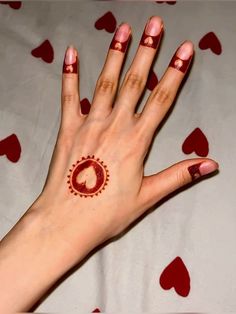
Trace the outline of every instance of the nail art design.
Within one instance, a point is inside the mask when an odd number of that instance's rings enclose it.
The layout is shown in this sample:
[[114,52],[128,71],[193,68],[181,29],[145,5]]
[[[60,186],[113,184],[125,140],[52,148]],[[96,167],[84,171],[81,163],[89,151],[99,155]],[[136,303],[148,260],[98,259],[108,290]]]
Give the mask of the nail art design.
[[89,197],[98,196],[105,188],[109,180],[109,173],[107,167],[99,158],[95,158],[93,154],[93,156],[82,157],[82,159],[73,164],[70,170],[70,174],[67,176],[68,180],[67,182],[69,185],[70,192],[75,195],[79,195],[81,197]]
[[201,175],[200,169],[199,169],[201,164],[203,163],[199,163],[194,165],[193,165],[189,167],[188,166],[188,170],[192,178],[192,180],[194,180],[200,177]]
[[169,66],[174,68],[184,73],[186,73],[187,70],[191,60],[191,55],[187,60],[183,60],[181,59],[175,54],[172,59],[169,65]]
[[155,17],[151,17],[146,25],[145,29],[143,33],[140,41],[140,45],[156,49],[159,44],[163,31],[163,26],[158,19],[158,22]]
[[176,51],[170,62],[169,66],[174,68],[182,72],[182,73],[186,73],[187,70],[189,65],[192,58],[193,52],[193,47],[191,42],[185,41]]
[[121,24],[118,28],[113,38],[109,48],[110,49],[116,50],[124,53],[126,51],[130,37],[130,29],[128,25],[126,24]]
[[77,51],[72,47],[68,47],[66,51],[63,66],[63,73],[78,73],[77,62],[78,64],[78,58]]

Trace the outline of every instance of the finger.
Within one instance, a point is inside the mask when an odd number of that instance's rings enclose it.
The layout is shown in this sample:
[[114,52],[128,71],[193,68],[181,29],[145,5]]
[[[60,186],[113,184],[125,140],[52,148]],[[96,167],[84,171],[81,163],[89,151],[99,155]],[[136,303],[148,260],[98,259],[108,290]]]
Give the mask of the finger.
[[65,55],[63,66],[62,81],[61,99],[62,109],[62,124],[69,126],[74,124],[78,119],[82,117],[80,110],[79,89],[78,66],[78,53],[76,49],[71,45],[67,49]]
[[209,159],[196,158],[182,161],[156,174],[150,176],[144,177],[142,185],[139,196],[139,201],[143,210],[149,208],[166,196],[178,189],[193,181],[217,170],[219,166],[218,163],[213,160]]
[[157,16],[153,16],[147,23],[145,29],[141,38],[140,43],[133,61],[129,69],[126,74],[118,94],[115,106],[115,110],[122,110],[126,113],[128,109],[128,111],[133,114],[137,103],[145,87],[148,76],[150,69],[152,63],[160,42],[161,36],[163,32],[163,23],[161,18]]
[[152,138],[153,134],[157,127],[164,117],[168,111],[176,95],[182,81],[186,73],[192,58],[193,54],[193,44],[189,41],[185,41],[177,50],[172,59],[165,73],[160,81],[150,95],[142,112],[138,123],[139,123],[141,133]]
[[130,40],[131,34],[131,29],[129,25],[123,22],[118,28],[116,32],[110,45],[105,63],[103,68],[98,79],[95,90],[92,103],[93,105],[90,112],[90,115],[95,114],[104,116],[110,113],[116,92],[118,84],[120,73],[124,59],[128,44]]

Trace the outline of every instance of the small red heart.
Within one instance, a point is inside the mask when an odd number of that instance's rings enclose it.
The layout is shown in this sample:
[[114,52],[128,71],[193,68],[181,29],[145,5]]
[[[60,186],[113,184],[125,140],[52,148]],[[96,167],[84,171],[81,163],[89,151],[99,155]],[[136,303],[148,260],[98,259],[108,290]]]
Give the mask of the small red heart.
[[210,32],[203,36],[199,42],[199,48],[203,50],[210,49],[212,50],[212,52],[218,55],[220,55],[222,51],[221,43],[217,37],[214,32]]
[[198,156],[205,157],[208,155],[209,151],[209,146],[208,141],[206,137],[200,128],[196,128],[185,140],[182,146],[182,150],[185,154],[189,154],[193,152],[195,152]]
[[92,313],[100,313],[101,312],[99,308],[95,308],[97,309],[94,309]]
[[1,4],[8,4],[11,8],[15,9],[19,9],[20,8],[22,4],[21,1],[0,1]]
[[115,31],[117,23],[115,18],[112,12],[109,11],[106,13],[95,22],[95,28],[99,30],[105,29],[107,32],[112,33]]
[[19,160],[21,153],[21,148],[20,143],[16,135],[14,134],[11,135],[0,141],[0,156],[2,155],[6,155],[9,160],[13,162],[17,162]]
[[172,287],[175,289],[176,293],[183,297],[187,297],[190,291],[190,277],[187,269],[185,265],[180,257],[176,257],[164,270],[161,275],[159,281],[161,286],[164,290],[168,290],[172,288]]
[[148,89],[152,91],[156,86],[158,84],[158,80],[157,76],[153,70],[151,69],[149,73],[146,86]]
[[84,115],[89,113],[90,111],[91,105],[88,99],[86,98],[84,98],[84,99],[80,101],[82,115],[83,113]]
[[166,2],[167,4],[172,5],[176,4],[176,1],[156,1],[156,3],[162,3]]
[[54,53],[53,48],[49,40],[45,40],[41,45],[31,51],[31,53],[34,57],[41,58],[42,58],[45,62],[50,63],[53,61],[54,57]]

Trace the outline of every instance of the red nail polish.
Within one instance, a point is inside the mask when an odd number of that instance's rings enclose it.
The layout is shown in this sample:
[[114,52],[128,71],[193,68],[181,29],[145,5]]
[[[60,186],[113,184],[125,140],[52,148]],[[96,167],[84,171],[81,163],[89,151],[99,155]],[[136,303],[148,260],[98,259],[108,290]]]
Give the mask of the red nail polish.
[[171,60],[169,67],[172,67],[182,72],[182,73],[186,73],[187,70],[189,65],[192,58],[193,52],[192,43],[186,41],[178,48]]
[[78,58],[77,51],[72,47],[74,46],[69,46],[66,51],[63,66],[63,73],[78,73],[77,62],[78,64]]
[[110,49],[116,50],[124,53],[126,51],[127,47],[130,37],[130,28],[128,24],[121,24],[118,28],[113,38],[109,48]]
[[188,167],[188,170],[192,178],[192,180],[194,180],[200,177],[201,175],[200,170],[199,168],[202,163],[199,163]]
[[163,25],[159,18],[155,17],[152,17],[147,24],[143,33],[140,41],[140,45],[156,49],[159,44],[163,31]]

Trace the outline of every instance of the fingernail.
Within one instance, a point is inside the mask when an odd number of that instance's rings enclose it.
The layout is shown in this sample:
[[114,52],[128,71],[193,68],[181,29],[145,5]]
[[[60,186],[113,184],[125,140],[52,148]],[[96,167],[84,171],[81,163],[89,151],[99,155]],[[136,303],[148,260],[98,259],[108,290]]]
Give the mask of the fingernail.
[[203,162],[201,162],[197,164],[193,165],[189,167],[188,166],[188,170],[192,178],[192,180],[194,180],[204,175],[206,175],[213,172],[219,168],[219,164],[215,162],[207,161]]
[[149,47],[156,49],[160,41],[162,33],[163,33],[163,23],[160,17],[156,16],[152,16],[147,23],[144,31],[140,41],[140,45],[146,46]]
[[193,52],[193,46],[192,42],[188,41],[185,41],[177,50],[174,55],[169,65],[169,66],[174,68],[184,73],[186,73],[187,70],[189,65],[192,58]]
[[128,44],[131,32],[130,26],[128,24],[124,23],[122,23],[118,28],[113,38],[109,48],[115,50],[122,51],[120,52],[125,52]]
[[78,73],[77,66],[78,56],[77,52],[73,46],[74,45],[69,45],[71,46],[68,46],[66,51],[63,66],[63,73]]

